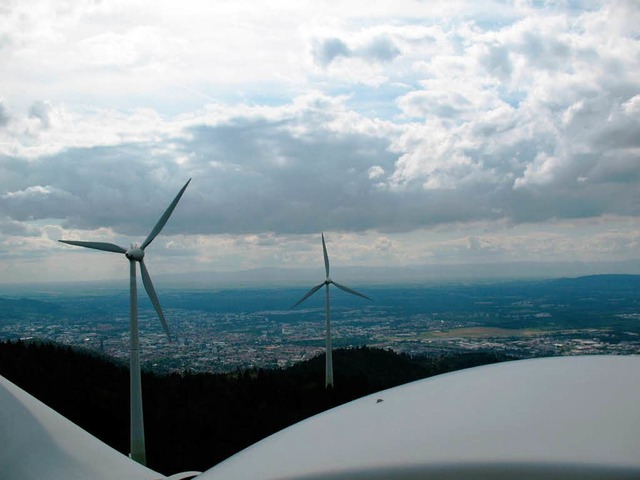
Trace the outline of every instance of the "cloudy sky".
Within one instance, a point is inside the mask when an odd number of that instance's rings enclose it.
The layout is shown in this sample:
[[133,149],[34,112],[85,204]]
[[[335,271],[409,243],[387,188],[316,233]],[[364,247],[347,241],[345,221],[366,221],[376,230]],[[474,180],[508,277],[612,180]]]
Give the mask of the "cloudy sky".
[[333,265],[393,266],[455,263],[616,261],[640,258],[640,5],[635,1],[410,1],[270,1],[34,1],[0,0],[0,283],[117,278],[127,274],[127,262],[111,254],[58,244],[60,238],[114,242],[123,246],[142,241],[185,181],[193,179],[165,229],[146,252],[151,273],[198,270],[227,271],[266,267],[322,267],[320,232],[325,231]]

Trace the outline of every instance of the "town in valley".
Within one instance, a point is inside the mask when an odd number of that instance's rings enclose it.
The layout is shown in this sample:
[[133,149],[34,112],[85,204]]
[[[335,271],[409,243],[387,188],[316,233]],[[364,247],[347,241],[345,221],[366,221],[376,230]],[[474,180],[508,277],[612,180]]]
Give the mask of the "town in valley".
[[[640,354],[640,275],[600,275],[573,279],[417,286],[362,287],[373,300],[369,301],[332,290],[332,331],[334,348],[366,345],[414,355],[436,355],[465,352],[495,352],[518,358],[545,356],[593,354]],[[206,290],[174,287],[160,294],[173,339],[169,342],[150,303],[141,301],[139,316],[142,366],[157,372],[227,372],[240,369],[285,367],[323,353],[325,345],[324,296],[319,296],[294,309],[289,308],[305,290],[297,288],[231,289]],[[129,316],[127,291],[119,288],[87,290],[80,292],[72,290],[0,294],[0,341],[49,341],[90,350],[127,363],[129,352]]]

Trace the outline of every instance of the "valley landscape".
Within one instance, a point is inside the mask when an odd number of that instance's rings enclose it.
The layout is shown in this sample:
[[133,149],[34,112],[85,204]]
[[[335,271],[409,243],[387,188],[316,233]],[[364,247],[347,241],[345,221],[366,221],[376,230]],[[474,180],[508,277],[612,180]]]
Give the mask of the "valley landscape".
[[[369,346],[414,355],[436,355],[466,352],[491,352],[520,357],[589,354],[638,354],[640,350],[640,275],[595,275],[576,278],[416,285],[358,286],[374,299],[370,301],[338,293],[333,296],[333,334],[335,347]],[[168,343],[149,301],[140,301],[141,355],[143,368],[157,372],[227,372],[239,369],[288,367],[324,352],[324,299],[311,297],[302,308],[289,309],[305,290],[293,287],[271,288],[221,288],[212,290],[175,286],[162,289],[160,296],[175,342]],[[97,283],[44,289],[31,293],[13,290],[0,296],[0,340],[44,340],[95,351],[123,361],[128,358],[129,340],[128,296],[124,288]]]
[[[169,344],[150,303],[141,302],[140,309],[144,399],[148,428],[148,466],[167,474],[194,468],[205,469],[269,435],[313,415],[365,395],[430,376],[494,362],[541,356],[640,353],[640,275],[596,275],[576,278],[414,285],[362,286],[372,302],[348,295],[333,295],[335,387],[324,388],[324,311],[322,298],[310,298],[306,310],[292,310],[287,307],[304,291],[298,288],[227,288],[163,287],[160,294],[174,341]],[[128,309],[126,289],[108,283],[6,288],[0,298],[0,373],[120,452],[128,454]]]

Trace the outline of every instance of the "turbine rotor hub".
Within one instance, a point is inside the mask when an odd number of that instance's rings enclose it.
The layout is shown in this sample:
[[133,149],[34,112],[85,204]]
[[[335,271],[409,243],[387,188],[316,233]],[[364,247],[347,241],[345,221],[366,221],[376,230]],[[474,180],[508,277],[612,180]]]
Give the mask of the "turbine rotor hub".
[[329,277],[327,277],[324,283],[326,284],[330,284],[333,283],[332,279]]
[[130,260],[141,261],[144,257],[144,252],[140,247],[136,245],[132,245],[130,249],[129,248],[125,254],[125,256]]

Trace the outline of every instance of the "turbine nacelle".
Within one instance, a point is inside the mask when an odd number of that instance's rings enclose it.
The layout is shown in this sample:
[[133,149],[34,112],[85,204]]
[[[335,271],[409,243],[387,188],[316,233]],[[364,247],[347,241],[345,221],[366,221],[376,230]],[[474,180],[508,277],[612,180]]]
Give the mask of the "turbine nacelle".
[[130,260],[134,260],[139,262],[143,260],[144,256],[144,250],[143,250],[137,245],[133,245],[125,252],[125,256]]

